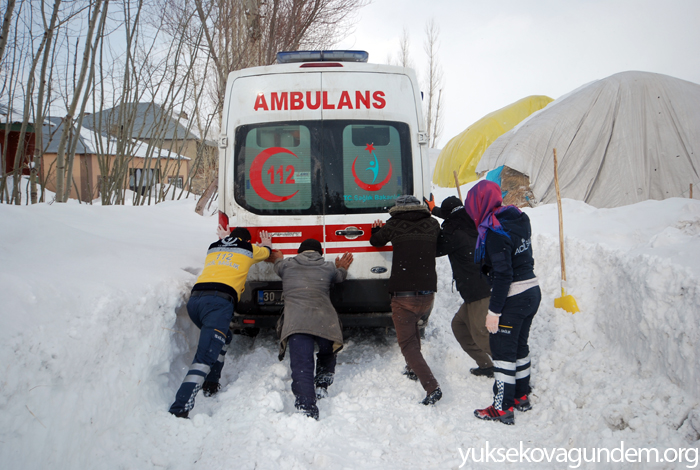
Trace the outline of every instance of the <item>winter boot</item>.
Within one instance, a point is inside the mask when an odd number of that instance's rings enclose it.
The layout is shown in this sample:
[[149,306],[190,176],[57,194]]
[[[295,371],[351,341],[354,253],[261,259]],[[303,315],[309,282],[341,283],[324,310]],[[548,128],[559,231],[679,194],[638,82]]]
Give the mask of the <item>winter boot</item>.
[[184,411],[180,412],[169,412],[172,414],[176,417],[180,418],[189,419],[188,417],[189,411]]
[[202,386],[202,390],[205,397],[209,397],[213,396],[219,392],[221,388],[221,385],[217,382],[209,381],[205,381]]
[[438,386],[438,388],[431,392],[427,394],[427,395],[420,403],[427,406],[428,405],[433,405],[442,398],[442,393],[440,388]]
[[484,376],[489,378],[493,378],[494,376],[494,368],[492,367],[483,368],[479,367],[475,367],[477,368],[472,368],[470,369],[470,373],[476,376]]
[[524,395],[519,398],[515,398],[514,401],[514,406],[518,411],[525,412],[533,408],[527,395]]
[[406,365],[402,374],[408,377],[409,379],[414,381],[418,381],[418,377],[417,376],[408,365]]
[[317,400],[323,399],[328,397],[328,392],[327,387],[323,386],[320,386],[315,388],[315,393]]
[[310,404],[306,405],[301,403],[298,400],[295,404],[295,408],[301,413],[308,417],[312,418],[319,421],[319,412],[318,407],[314,404]]
[[314,382],[316,398],[320,399],[328,397],[328,387],[333,383],[334,379],[334,373],[330,372],[319,371],[314,378]]
[[498,421],[507,425],[514,425],[514,413],[512,407],[505,411],[497,409],[492,405],[484,409],[478,409],[474,411],[475,417],[485,420]]

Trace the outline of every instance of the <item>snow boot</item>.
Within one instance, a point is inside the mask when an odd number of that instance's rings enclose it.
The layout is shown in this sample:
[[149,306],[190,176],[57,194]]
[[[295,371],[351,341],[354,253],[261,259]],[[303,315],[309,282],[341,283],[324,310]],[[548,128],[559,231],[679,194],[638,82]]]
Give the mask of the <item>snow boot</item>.
[[420,403],[427,406],[428,405],[433,405],[442,398],[442,393],[440,388],[438,386],[438,388],[431,392],[426,395],[426,396]]
[[209,381],[205,381],[202,386],[202,390],[205,397],[210,397],[215,395],[220,391],[221,387],[221,385],[217,382]]
[[319,386],[315,388],[315,393],[317,400],[323,399],[328,397],[328,392],[327,387],[323,386]]
[[418,381],[418,378],[416,374],[411,369],[408,365],[406,365],[402,374],[406,376],[411,380],[416,381]]
[[328,387],[333,383],[334,379],[334,373],[330,372],[319,371],[314,378],[314,382],[316,398],[320,399],[328,397]]
[[493,378],[494,376],[494,368],[492,367],[483,368],[479,367],[475,367],[477,368],[472,368],[470,369],[470,373],[476,376],[484,376],[489,378]]
[[176,417],[180,418],[189,419],[188,415],[189,413],[189,411],[183,411],[181,412],[169,412],[172,414]]
[[315,404],[305,405],[297,401],[295,404],[295,408],[302,414],[306,416],[314,419],[319,421],[319,412],[318,408]]
[[528,411],[528,410],[532,409],[532,405],[531,404],[528,396],[527,395],[523,395],[522,397],[514,399],[514,408],[519,411],[524,412]]
[[484,409],[478,409],[474,411],[475,417],[485,420],[495,421],[499,421],[507,425],[514,425],[514,413],[512,407],[505,411],[497,409],[492,405]]

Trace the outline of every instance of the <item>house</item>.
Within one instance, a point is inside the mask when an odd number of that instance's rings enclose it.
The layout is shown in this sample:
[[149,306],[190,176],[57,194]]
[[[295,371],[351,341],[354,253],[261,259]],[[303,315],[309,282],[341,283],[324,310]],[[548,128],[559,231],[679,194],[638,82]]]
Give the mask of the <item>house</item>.
[[[171,185],[177,188],[187,188],[191,159],[178,153],[131,139],[119,140],[101,135],[89,129],[83,128],[78,136],[74,130],[66,145],[67,149],[75,145],[75,156],[72,169],[72,181],[69,197],[89,202],[99,196],[104,185],[114,183],[116,179],[119,186],[143,193],[158,184]],[[58,148],[64,124],[61,118],[49,118],[50,124],[43,126],[43,136],[44,148],[41,164],[40,177],[46,188],[51,191],[56,191],[56,168]]]
[[[5,105],[0,104],[0,155],[2,155],[3,171],[3,176],[13,172],[15,165],[15,158],[19,144],[22,124],[24,119],[22,114]],[[19,166],[23,174],[29,175],[30,163],[35,150],[35,130],[32,122],[26,128],[23,140],[24,151],[19,154],[20,161]]]
[[141,103],[129,103],[86,116],[83,122],[83,127],[119,139],[134,139],[189,158],[196,163],[195,174],[191,175],[191,191],[201,194],[211,180],[217,177],[218,149],[216,142],[199,135],[186,113],[177,113],[153,102],[143,102]]

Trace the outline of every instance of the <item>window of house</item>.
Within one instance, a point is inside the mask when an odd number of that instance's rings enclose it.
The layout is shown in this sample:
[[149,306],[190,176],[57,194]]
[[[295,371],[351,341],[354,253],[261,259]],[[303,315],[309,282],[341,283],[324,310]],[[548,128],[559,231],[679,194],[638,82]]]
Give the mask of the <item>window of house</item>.
[[159,169],[149,169],[131,168],[129,171],[129,189],[134,190],[138,188],[142,189],[151,188],[155,184],[160,183],[159,173]]
[[183,177],[179,176],[175,177],[168,177],[168,183],[169,185],[173,185],[178,188],[182,188],[183,186]]

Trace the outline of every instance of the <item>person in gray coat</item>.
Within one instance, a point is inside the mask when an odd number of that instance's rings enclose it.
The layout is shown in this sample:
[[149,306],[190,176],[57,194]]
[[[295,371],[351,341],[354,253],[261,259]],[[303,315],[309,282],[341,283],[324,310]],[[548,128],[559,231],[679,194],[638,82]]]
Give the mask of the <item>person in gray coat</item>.
[[[295,396],[295,407],[305,415],[318,419],[319,413],[316,403],[317,399],[327,396],[327,388],[333,383],[336,361],[336,355],[343,345],[342,329],[338,315],[330,300],[329,292],[332,284],[344,281],[347,276],[347,270],[353,260],[352,254],[348,253],[336,258],[335,262],[325,261],[321,243],[314,239],[308,239],[302,242],[295,257],[283,259],[280,251],[274,252],[274,269],[283,281],[284,309],[277,328],[280,339],[280,350],[279,359],[283,360],[287,346],[290,352],[290,364],[292,372],[292,391]],[[315,344],[319,347],[317,364],[313,364]]]

